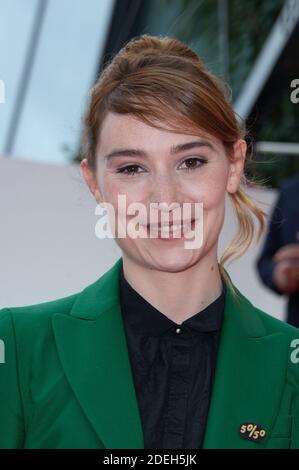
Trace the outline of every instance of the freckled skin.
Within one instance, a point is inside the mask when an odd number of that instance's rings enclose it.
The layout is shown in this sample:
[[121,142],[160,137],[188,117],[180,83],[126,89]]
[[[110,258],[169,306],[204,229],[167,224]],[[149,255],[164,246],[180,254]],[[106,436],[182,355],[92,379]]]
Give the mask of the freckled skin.
[[[202,201],[204,210],[203,245],[197,249],[185,249],[183,239],[171,243],[148,238],[144,239],[120,238],[116,240],[123,252],[136,262],[146,266],[150,269],[164,270],[174,272],[179,271],[195,264],[205,255],[212,252],[215,254],[219,234],[223,223],[225,204],[225,194],[227,190],[231,165],[225,152],[222,142],[210,135],[209,139],[216,149],[212,150],[207,147],[184,152],[178,155],[171,155],[170,150],[171,146],[195,140],[193,136],[175,133],[151,127],[132,116],[109,113],[105,120],[101,131],[97,157],[97,178],[101,192],[101,196],[104,201],[111,202],[116,209],[118,194],[125,194],[127,199],[127,205],[133,202],[139,202],[144,204],[148,207],[151,202],[165,202],[169,204],[175,202],[181,205],[185,202],[193,203]],[[108,162],[104,161],[104,156],[115,148],[136,148],[144,150],[149,158],[127,156],[115,158]],[[202,157],[206,158],[208,163],[194,170],[184,171],[181,166],[184,159]],[[116,173],[116,169],[127,164],[141,165],[140,173],[132,176]],[[197,137],[204,135],[199,132]]]
[[[223,224],[226,192],[233,193],[237,191],[243,171],[247,143],[241,138],[234,143],[232,155],[228,159],[222,141],[195,128],[193,135],[159,129],[148,125],[133,116],[108,113],[102,125],[96,156],[96,172],[91,170],[87,158],[82,161],[81,166],[84,178],[97,202],[104,202],[112,204],[117,216],[118,194],[126,195],[126,207],[133,203],[141,203],[145,210],[145,218],[149,216],[151,203],[164,203],[164,207],[158,209],[159,218],[166,213],[177,218],[174,209],[178,207],[182,208],[184,203],[191,203],[193,216],[196,203],[203,203],[203,243],[189,249],[184,246],[186,239],[161,240],[154,238],[115,238],[121,250],[125,276],[134,289],[156,308],[174,321],[180,323],[208,305],[221,294],[222,284],[217,257],[218,239]],[[104,158],[109,154],[122,148],[122,154],[110,159]],[[138,149],[138,155],[132,153],[124,155],[123,149]],[[129,225],[134,215],[126,215],[125,223]],[[130,168],[129,175],[118,171],[125,167]],[[172,148],[180,146],[179,152],[171,152]]]

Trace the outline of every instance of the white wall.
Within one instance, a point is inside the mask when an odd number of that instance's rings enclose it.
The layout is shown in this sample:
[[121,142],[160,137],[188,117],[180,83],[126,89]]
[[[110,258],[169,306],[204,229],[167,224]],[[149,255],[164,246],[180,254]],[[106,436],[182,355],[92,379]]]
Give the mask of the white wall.
[[[108,269],[122,254],[113,239],[97,239],[94,230],[98,217],[94,213],[96,205],[84,182],[78,165],[57,166],[0,157],[0,307],[19,306],[42,302],[72,294],[94,281]],[[236,286],[256,305],[278,318],[283,318],[285,300],[261,286],[255,271],[254,262],[260,247],[251,250],[238,261],[232,264],[228,269]],[[220,252],[232,237],[234,229],[234,218],[229,204],[220,243]],[[266,202],[269,206],[261,205],[264,210],[269,210],[276,196],[275,192],[267,190],[252,191],[258,200]]]

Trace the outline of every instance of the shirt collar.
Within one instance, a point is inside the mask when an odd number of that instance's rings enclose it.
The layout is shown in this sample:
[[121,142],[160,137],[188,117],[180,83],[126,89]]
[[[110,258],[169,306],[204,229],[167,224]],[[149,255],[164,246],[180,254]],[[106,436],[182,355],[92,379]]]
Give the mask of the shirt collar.
[[174,322],[158,310],[143,298],[127,281],[124,276],[123,268],[120,269],[120,290],[121,308],[125,322],[128,322],[136,332],[147,335],[158,336],[164,333],[171,328],[181,328],[185,326],[199,332],[208,332],[217,331],[221,329],[224,311],[225,301],[226,287],[224,283],[222,292],[219,297],[205,308],[180,324]]

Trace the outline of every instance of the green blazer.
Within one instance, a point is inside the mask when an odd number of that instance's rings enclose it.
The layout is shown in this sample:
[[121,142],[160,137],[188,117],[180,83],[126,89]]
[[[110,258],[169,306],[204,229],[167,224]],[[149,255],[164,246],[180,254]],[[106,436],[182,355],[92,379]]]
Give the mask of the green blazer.
[[[0,365],[0,448],[144,448],[143,435],[130,365],[119,301],[119,272],[122,261],[121,257],[108,272],[81,292],[57,300],[25,307],[4,308],[0,312],[0,337],[5,354]],[[203,448],[299,448],[299,361],[291,342],[299,337],[299,330],[273,318],[255,307],[238,291],[235,299],[228,287],[216,370],[204,440]],[[265,437],[254,440],[253,435],[239,433],[249,423],[266,431]]]

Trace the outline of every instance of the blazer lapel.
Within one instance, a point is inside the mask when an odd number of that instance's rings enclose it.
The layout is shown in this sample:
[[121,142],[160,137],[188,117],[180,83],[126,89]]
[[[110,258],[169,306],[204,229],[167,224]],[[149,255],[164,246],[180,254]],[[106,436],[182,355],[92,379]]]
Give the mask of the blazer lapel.
[[[144,441],[123,324],[121,316],[119,296],[119,272],[122,261],[121,257],[110,270],[94,283],[88,286],[78,295],[69,316],[58,312],[53,318],[53,326],[57,347],[66,376],[82,408],[100,439],[106,448],[144,448]],[[240,426],[245,423],[252,423],[262,426],[269,436],[277,413],[284,383],[285,371],[280,365],[287,362],[287,342],[283,333],[268,334],[253,305],[238,291],[235,299],[229,287],[227,291],[225,310],[213,388],[203,448],[252,448],[263,447],[266,440],[258,442],[246,440],[239,435]],[[276,354],[279,354],[279,368],[275,368]]]
[[110,270],[94,283],[82,291],[77,298],[69,315],[57,313],[52,320],[57,347],[66,376],[83,410],[93,426],[100,439],[106,448],[144,448],[143,435],[135,392],[120,308],[119,295],[119,270],[122,259],[121,257]]
[[[257,424],[266,430],[267,436],[269,436],[276,416],[278,412],[285,378],[285,368],[280,366],[287,363],[287,342],[284,333],[267,334],[254,306],[238,291],[236,299],[228,287],[227,293],[224,317],[224,322],[221,336],[214,382],[203,448],[255,448],[264,447],[267,439],[257,441],[245,439],[239,432],[241,425],[247,423]],[[276,369],[277,358],[279,365]]]

